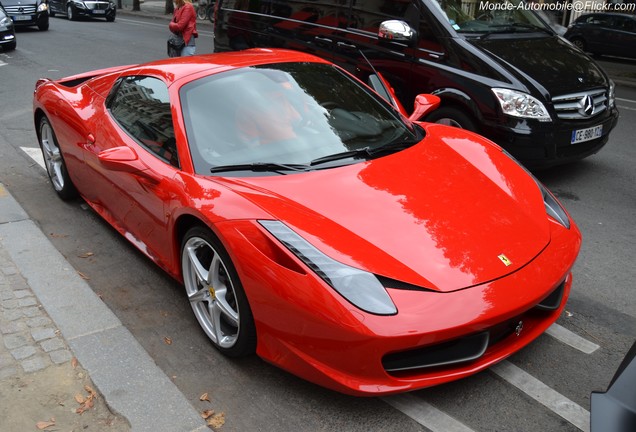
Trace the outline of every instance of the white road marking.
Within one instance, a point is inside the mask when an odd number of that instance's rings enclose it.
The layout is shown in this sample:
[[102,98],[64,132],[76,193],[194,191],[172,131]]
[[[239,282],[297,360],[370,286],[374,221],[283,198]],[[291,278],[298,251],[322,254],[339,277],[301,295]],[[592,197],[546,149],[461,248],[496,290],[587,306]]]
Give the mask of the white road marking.
[[621,101],[625,102],[632,103],[636,104],[636,100],[632,100],[624,98],[615,97],[615,99]]
[[500,377],[557,414],[584,432],[590,432],[590,413],[579,405],[554,390],[518,367],[507,361],[502,361],[489,369]]
[[636,108],[630,107],[619,105],[616,106],[620,109],[624,109],[629,110],[636,111]]
[[25,147],[21,147],[22,150],[30,157],[40,166],[44,169],[46,169],[43,157],[40,148]]
[[591,354],[601,347],[593,342],[587,340],[565,328],[555,323],[547,329],[545,333],[566,344],[586,354]]
[[420,424],[434,432],[474,432],[469,428],[462,423],[431,405],[423,400],[407,393],[380,398],[385,402],[408,416]]
[[0,67],[6,65],[8,64],[6,63],[1,60],[0,61]]

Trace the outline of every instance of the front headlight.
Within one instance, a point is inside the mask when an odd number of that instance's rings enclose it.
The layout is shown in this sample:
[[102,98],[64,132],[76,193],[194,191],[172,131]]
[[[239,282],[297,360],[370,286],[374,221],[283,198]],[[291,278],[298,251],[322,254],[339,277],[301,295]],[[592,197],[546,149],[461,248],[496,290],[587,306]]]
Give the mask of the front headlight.
[[5,18],[0,19],[0,30],[6,30],[11,27],[12,22],[13,21],[9,18],[5,17]]
[[392,315],[397,313],[397,309],[384,287],[373,274],[344,264],[334,260],[324,254],[280,221],[260,220],[259,223],[271,234],[328,284],[353,305],[369,313],[380,315]]
[[551,118],[542,102],[528,94],[508,89],[498,88],[491,88],[500,104],[502,110],[504,114],[516,117],[536,119],[544,122],[551,121]]
[[82,2],[74,2],[75,7],[81,9],[85,9],[86,7],[84,3]]
[[46,3],[40,3],[37,8],[37,12],[42,12],[47,10],[48,8],[48,4]]

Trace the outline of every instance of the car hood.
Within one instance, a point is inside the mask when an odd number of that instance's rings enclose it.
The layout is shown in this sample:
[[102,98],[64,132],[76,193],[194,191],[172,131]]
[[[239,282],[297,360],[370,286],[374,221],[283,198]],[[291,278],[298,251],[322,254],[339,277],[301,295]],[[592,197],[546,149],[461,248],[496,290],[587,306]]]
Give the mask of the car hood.
[[343,263],[403,282],[439,291],[453,291],[497,279],[524,266],[541,252],[550,241],[550,233],[542,196],[534,181],[525,171],[493,145],[477,143],[482,138],[467,139],[465,131],[458,135],[457,129],[436,125],[428,125],[435,135],[406,150],[374,160],[340,167],[298,174],[225,180],[231,188],[294,230],[326,254]]
[[559,37],[550,37],[515,39],[491,37],[486,39],[472,39],[471,43],[483,49],[501,62],[508,65],[512,72],[525,81],[542,86],[552,95],[566,94],[596,87],[606,87],[609,83],[604,73],[593,60],[566,41]]

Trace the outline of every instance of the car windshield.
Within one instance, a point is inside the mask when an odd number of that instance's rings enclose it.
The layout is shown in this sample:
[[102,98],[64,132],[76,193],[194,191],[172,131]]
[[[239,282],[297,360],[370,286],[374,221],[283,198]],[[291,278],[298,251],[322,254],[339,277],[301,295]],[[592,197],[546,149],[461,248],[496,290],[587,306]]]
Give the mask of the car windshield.
[[297,171],[301,168],[313,169],[350,162],[379,154],[378,149],[403,148],[406,143],[414,144],[422,138],[420,129],[406,121],[381,98],[332,65],[313,63],[283,63],[279,64],[245,68],[201,78],[181,88],[180,95],[188,140],[196,172],[203,175],[213,172],[229,172],[233,170],[272,171]]
[[436,4],[441,7],[454,29],[460,33],[476,33],[482,35],[538,32],[553,33],[544,23],[532,10],[534,3],[527,3],[522,0],[484,0],[476,1],[454,0],[437,0]]

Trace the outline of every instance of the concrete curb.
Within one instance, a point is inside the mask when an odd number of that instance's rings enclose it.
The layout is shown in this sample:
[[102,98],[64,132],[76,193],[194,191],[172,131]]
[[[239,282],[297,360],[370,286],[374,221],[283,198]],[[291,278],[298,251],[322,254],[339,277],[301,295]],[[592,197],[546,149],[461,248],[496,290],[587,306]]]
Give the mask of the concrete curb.
[[31,288],[41,304],[59,329],[80,363],[84,367],[110,407],[129,421],[133,431],[164,432],[188,432],[208,430],[204,421],[185,397],[163,372],[119,320],[97,296],[90,287],[75,271],[0,183],[0,247],[4,248]]

